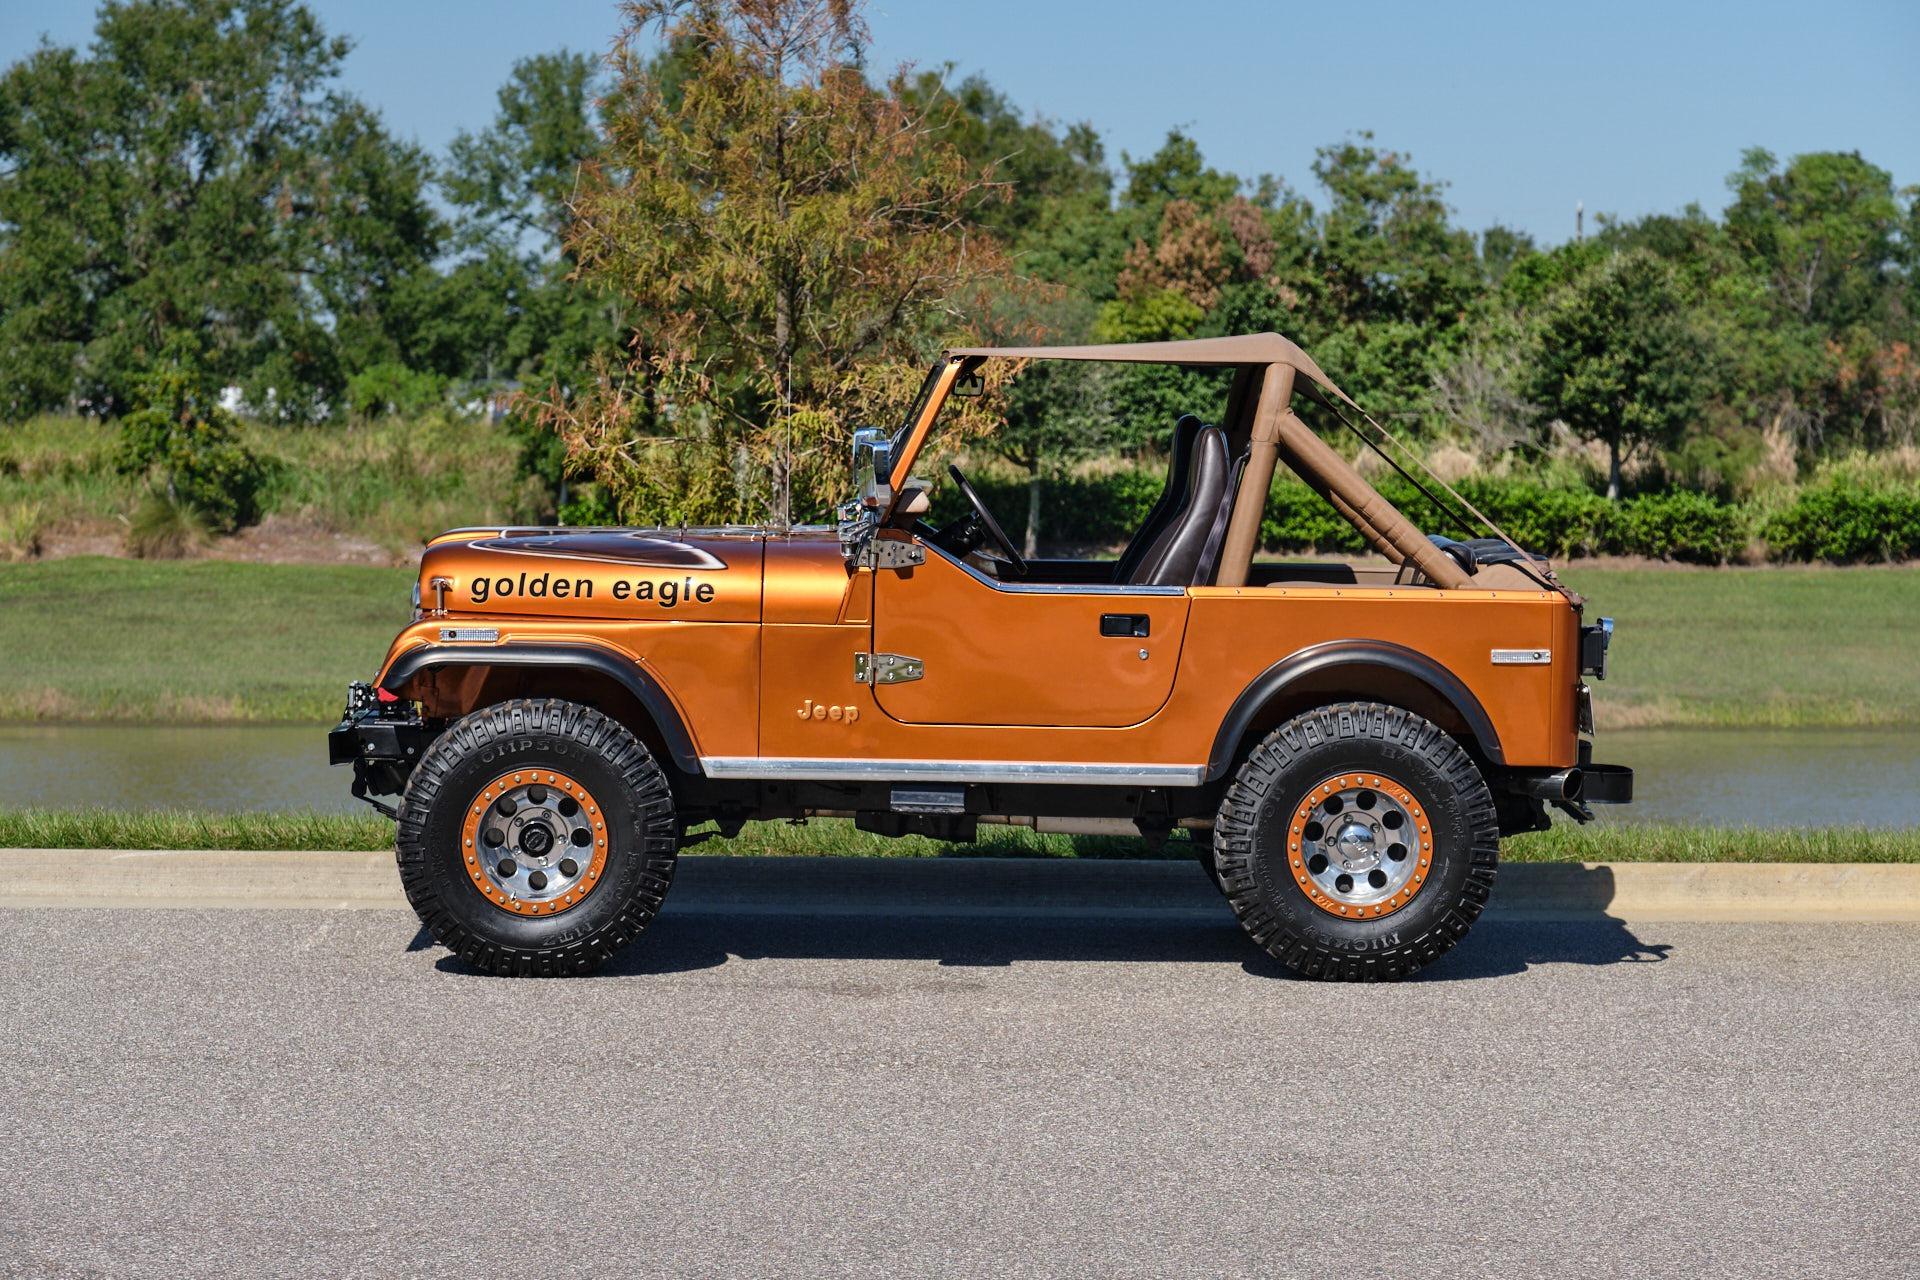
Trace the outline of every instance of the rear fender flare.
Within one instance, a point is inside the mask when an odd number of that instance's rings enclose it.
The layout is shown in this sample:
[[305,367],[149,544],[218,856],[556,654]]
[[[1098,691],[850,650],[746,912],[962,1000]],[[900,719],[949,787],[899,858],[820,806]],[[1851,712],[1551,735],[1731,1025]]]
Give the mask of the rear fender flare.
[[394,659],[380,679],[379,687],[393,692],[422,671],[440,667],[482,666],[588,670],[612,679],[632,693],[656,725],[676,766],[688,774],[701,774],[699,757],[692,738],[671,698],[652,675],[630,658],[588,645],[545,644],[504,647],[448,645],[426,645],[409,650]]
[[[1497,731],[1478,698],[1455,674],[1434,660],[1406,647],[1383,641],[1355,639],[1324,642],[1302,649],[1266,669],[1247,686],[1231,706],[1214,741],[1206,776],[1209,782],[1224,777],[1255,719],[1267,704],[1310,677],[1342,669],[1392,671],[1419,681],[1460,715],[1487,761],[1496,766],[1505,764]],[[1364,689],[1355,689],[1351,696],[1364,697]]]

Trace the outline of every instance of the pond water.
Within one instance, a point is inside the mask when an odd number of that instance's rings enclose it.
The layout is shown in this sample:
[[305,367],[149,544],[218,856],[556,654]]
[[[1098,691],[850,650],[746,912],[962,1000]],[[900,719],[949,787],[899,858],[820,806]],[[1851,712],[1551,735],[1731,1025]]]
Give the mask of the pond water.
[[[1637,798],[1632,807],[1600,810],[1604,821],[1678,821],[1757,826],[1865,825],[1884,828],[1920,825],[1920,730],[1663,730],[1618,731],[1599,736],[1599,758],[1635,767]],[[338,812],[365,811],[348,793],[351,772],[326,765],[325,727],[0,726],[0,777],[6,780],[0,806],[170,808],[214,811],[309,809]]]

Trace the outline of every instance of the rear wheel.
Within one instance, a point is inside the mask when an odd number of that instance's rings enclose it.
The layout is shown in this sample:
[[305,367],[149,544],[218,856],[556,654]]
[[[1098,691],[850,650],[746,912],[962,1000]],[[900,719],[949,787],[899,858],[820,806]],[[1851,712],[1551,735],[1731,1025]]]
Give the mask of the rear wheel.
[[668,778],[649,752],[625,727],[590,708],[557,700],[531,699],[498,704],[459,720],[431,746],[410,780],[400,806],[397,857],[407,898],[434,938],[480,970],[503,975],[555,975],[590,971],[640,934],[653,919],[671,881],[680,834]]
[[1192,845],[1196,861],[1209,880],[1224,893],[1227,889],[1221,879],[1216,859],[1211,829],[1189,829],[1188,837]]
[[1407,977],[1461,940],[1488,900],[1497,867],[1498,825],[1490,792],[1472,757],[1439,727],[1405,710],[1379,704],[1347,703],[1316,709],[1283,724],[1257,745],[1235,775],[1221,803],[1214,829],[1214,866],[1228,901],[1251,937],[1277,960],[1308,976],[1344,981]]

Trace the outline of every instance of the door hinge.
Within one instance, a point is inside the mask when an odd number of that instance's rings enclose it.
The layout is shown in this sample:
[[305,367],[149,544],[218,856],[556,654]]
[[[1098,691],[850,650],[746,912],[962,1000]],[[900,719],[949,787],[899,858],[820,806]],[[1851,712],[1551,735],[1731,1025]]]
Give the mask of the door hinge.
[[854,558],[855,566],[871,569],[888,569],[901,570],[925,564],[925,550],[918,542],[908,539],[870,537],[858,548]]
[[887,653],[857,653],[854,657],[854,669],[856,682],[873,685],[907,682],[921,679],[925,673],[922,660],[916,657]]

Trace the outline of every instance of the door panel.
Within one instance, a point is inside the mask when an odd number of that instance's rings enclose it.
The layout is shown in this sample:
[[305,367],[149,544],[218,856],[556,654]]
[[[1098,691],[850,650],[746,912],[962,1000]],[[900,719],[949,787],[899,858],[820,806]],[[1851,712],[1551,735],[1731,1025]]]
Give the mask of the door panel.
[[924,672],[920,679],[876,685],[876,702],[887,715],[905,723],[1028,726],[1119,727],[1140,723],[1156,713],[1171,694],[1190,604],[1186,594],[1066,585],[1053,588],[999,587],[928,547],[925,564],[903,571],[875,572],[874,651],[921,659]]

